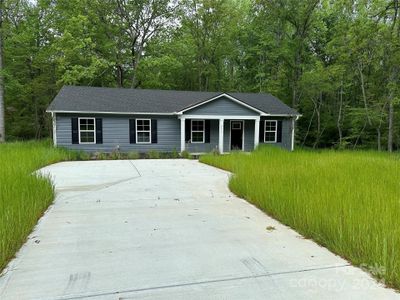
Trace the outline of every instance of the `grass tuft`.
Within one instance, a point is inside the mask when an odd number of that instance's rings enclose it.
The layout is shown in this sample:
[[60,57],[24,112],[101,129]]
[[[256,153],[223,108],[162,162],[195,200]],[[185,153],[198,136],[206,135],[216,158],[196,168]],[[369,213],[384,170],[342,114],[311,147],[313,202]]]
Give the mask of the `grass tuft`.
[[61,149],[57,149],[52,147],[49,140],[42,142],[23,142],[0,144],[0,257],[0,272],[22,245],[39,219],[54,199],[54,189],[49,179],[31,174],[36,170],[46,165],[66,160],[73,160],[81,158],[82,154]]
[[[229,184],[232,191],[260,208],[283,223],[295,229],[307,238],[311,238],[327,248],[369,271],[388,285],[400,289],[400,256],[397,252],[400,248],[400,160],[398,155],[364,151],[351,152],[323,151],[319,152],[303,151],[288,152],[274,147],[261,147],[251,154],[235,153],[224,156],[207,155],[201,157],[200,161],[235,173]],[[373,270],[379,269],[379,274]]]

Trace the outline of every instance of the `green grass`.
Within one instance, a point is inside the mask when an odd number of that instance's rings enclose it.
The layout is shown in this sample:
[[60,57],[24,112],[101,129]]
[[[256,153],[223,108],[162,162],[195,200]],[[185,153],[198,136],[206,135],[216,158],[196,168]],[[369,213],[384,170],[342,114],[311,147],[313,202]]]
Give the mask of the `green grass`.
[[272,147],[261,147],[251,154],[235,153],[226,156],[208,155],[201,157],[202,162],[231,171],[235,174],[231,179],[229,184],[232,191],[257,206],[270,215],[293,228],[306,237],[314,240],[357,265],[361,266],[369,271],[376,277],[390,286],[400,289],[400,156],[374,152],[346,152],[324,151],[320,152],[302,151],[288,152]]
[[46,165],[65,160],[70,160],[79,158],[79,153],[69,151],[61,149],[56,149],[51,146],[49,141],[42,142],[24,142],[0,144],[0,271],[5,267],[8,262],[14,255],[25,241],[30,232],[44,212],[52,202],[54,198],[54,189],[49,179],[41,177],[35,176],[32,172]]

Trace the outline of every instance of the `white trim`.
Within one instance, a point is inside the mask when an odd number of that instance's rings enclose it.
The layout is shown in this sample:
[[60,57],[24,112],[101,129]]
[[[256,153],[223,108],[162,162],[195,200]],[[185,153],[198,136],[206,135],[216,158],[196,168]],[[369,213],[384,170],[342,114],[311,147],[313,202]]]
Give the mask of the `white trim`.
[[302,116],[301,114],[271,114],[267,116],[272,117],[296,117],[298,118]]
[[[239,130],[243,130],[242,129],[243,122],[242,121],[232,120],[231,123],[231,129]],[[241,125],[237,128],[234,128],[233,124],[234,126],[234,124]]]
[[[191,122],[190,131],[191,129],[191,137],[190,142],[193,144],[204,144],[205,142],[205,120],[196,119],[192,119]],[[202,132],[203,134],[203,138],[201,142],[198,141],[196,142],[193,141],[193,121],[200,122],[204,123],[203,124],[203,129],[202,131],[198,130],[195,130],[196,133]]]
[[[168,113],[152,112],[116,112],[94,111],[78,111],[56,110],[46,110],[47,113],[52,113],[85,114],[106,114],[129,115],[166,115],[171,116],[176,115],[180,116],[182,115],[182,111]],[[270,114],[260,111],[261,116],[280,117],[296,117],[298,118],[302,116],[301,114]],[[203,101],[202,103],[195,105],[198,106],[202,104],[206,104]],[[215,115],[217,120],[220,115]],[[246,105],[242,101],[240,104]],[[189,110],[194,107],[193,105],[193,107],[184,110]],[[207,101],[210,102],[210,98],[209,100],[205,100]],[[228,116],[223,117],[228,118]],[[239,116],[234,116],[237,117]]]
[[177,112],[178,114],[182,114],[187,111],[195,108],[215,100],[221,98],[221,97],[225,97],[249,109],[259,113],[260,114],[264,116],[268,115],[270,115],[254,107],[247,104],[240,100],[229,95],[225,93],[219,95],[191,106]]
[[[78,120],[78,132],[79,144],[96,144],[96,119],[93,117],[79,117]],[[93,132],[94,136],[94,142],[81,142],[81,123],[81,119],[92,120],[93,120],[94,129],[92,130],[83,130],[82,132]]]
[[[165,113],[149,112],[115,112],[93,111],[74,111],[52,110],[46,110],[47,113],[56,113],[87,114],[107,114],[128,115],[166,115],[170,116],[177,115],[181,116],[183,114],[180,112]],[[263,116],[278,117],[296,117],[298,118],[302,116],[301,114],[271,114],[264,113],[260,114]],[[220,115],[216,115],[214,116],[218,116]]]
[[57,126],[56,113],[51,112],[53,113],[51,113],[52,117],[52,121],[53,133],[53,146],[56,147],[57,145]]
[[[151,144],[152,142],[151,119],[135,119],[135,138],[136,144]],[[143,121],[149,121],[149,130],[140,130],[139,132],[147,133],[148,131],[149,135],[149,142],[139,142],[138,139],[138,127],[137,122],[138,120]]]
[[[277,143],[277,139],[278,125],[278,121],[276,120],[264,120],[264,143]],[[266,141],[266,126],[267,122],[274,122],[275,124],[275,131],[269,131],[271,130],[267,131],[270,133],[273,132],[275,133],[275,137],[274,141]]]
[[113,112],[93,111],[72,111],[52,110],[46,110],[46,112],[55,113],[62,113],[81,114],[108,114],[127,115],[171,115],[176,115],[176,113],[167,113],[139,112]]
[[222,118],[220,119],[219,120],[219,131],[218,138],[219,136],[218,145],[218,149],[220,154],[224,153],[224,121],[226,121]]
[[294,149],[294,145],[295,131],[295,118],[293,118],[292,121],[291,139],[291,151],[295,150]]
[[256,149],[259,144],[259,139],[260,139],[259,135],[260,127],[260,118],[256,120],[255,121],[254,138],[254,149]]
[[186,141],[185,142],[186,137],[185,126],[185,119],[181,119],[181,152],[185,151],[185,147]]
[[181,115],[177,118],[182,119],[205,119],[203,120],[210,119],[215,119],[217,120],[222,118],[223,119],[245,120],[255,120],[260,118],[260,116],[252,116],[232,115]]
[[245,120],[230,120],[229,140],[229,151],[231,151],[233,150],[232,147],[231,132],[232,134],[232,122],[241,122],[242,124],[242,147],[241,151],[244,151],[245,137],[244,133],[245,131]]

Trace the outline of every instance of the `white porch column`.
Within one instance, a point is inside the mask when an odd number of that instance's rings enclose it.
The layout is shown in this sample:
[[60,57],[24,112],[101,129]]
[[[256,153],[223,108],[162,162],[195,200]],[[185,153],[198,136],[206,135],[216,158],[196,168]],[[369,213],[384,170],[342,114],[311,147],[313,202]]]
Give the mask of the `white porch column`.
[[256,149],[259,144],[259,136],[260,122],[260,118],[258,117],[259,118],[255,119],[254,137],[254,149]]
[[53,133],[53,144],[55,148],[57,145],[57,120],[56,113],[51,112],[53,113],[51,113],[52,117],[52,121]]
[[220,118],[222,119],[219,119],[219,151],[222,155],[223,152],[224,138],[224,119]]
[[296,118],[292,118],[292,122],[291,135],[291,151],[295,150],[294,149],[295,132],[295,120],[298,118],[294,119]]
[[185,151],[185,119],[183,118],[179,119],[181,120],[181,152]]

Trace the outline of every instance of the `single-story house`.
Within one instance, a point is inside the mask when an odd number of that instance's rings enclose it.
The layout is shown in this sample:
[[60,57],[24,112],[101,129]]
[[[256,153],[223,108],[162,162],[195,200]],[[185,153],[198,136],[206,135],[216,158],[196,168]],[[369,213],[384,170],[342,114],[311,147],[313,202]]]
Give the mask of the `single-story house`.
[[91,152],[101,151],[108,152],[118,149],[123,152],[133,151],[142,152],[153,150],[162,152],[187,151],[194,154],[209,152],[215,150],[224,153],[234,150],[251,151],[260,144],[273,144],[293,151],[295,122],[300,115],[297,111],[289,107],[272,95],[259,93],[231,93],[161,90],[92,87],[80,86],[64,86],[46,110],[53,115],[53,137],[55,146]]

